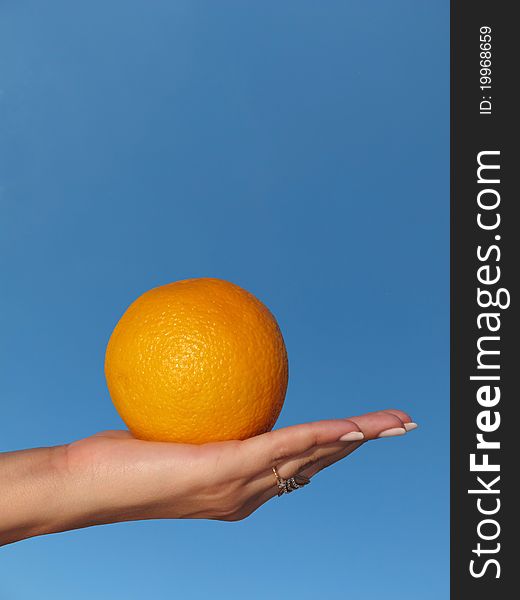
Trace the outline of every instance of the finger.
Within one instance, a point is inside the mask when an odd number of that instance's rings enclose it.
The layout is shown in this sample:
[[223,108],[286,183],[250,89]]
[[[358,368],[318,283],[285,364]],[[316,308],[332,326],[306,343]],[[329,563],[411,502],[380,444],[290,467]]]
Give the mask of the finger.
[[[314,476],[318,471],[348,455],[364,444],[364,442],[350,442],[352,443],[343,444],[344,448],[340,451],[317,459],[305,469],[295,471],[294,468],[290,468],[291,474],[285,474],[286,467],[281,467],[282,474],[278,468],[277,470],[280,476],[286,479],[298,473],[306,476],[310,478]],[[273,472],[269,472],[255,481],[248,484],[248,488],[250,491],[250,501],[254,504],[256,508],[278,495],[278,490],[277,479]]]
[[363,445],[363,442],[349,444],[346,448],[341,449],[334,453],[321,457],[316,461],[302,468],[302,469],[299,473],[308,477],[311,478],[324,469],[347,457]]
[[305,453],[319,446],[332,443],[338,443],[339,439],[348,434],[353,434],[354,438],[360,438],[360,431],[358,425],[352,420],[337,419],[333,420],[324,420],[291,426],[256,436],[242,442],[243,450],[252,458],[244,462],[244,466],[249,468],[256,473],[276,465],[285,460]]
[[418,424],[414,422],[410,415],[403,411],[395,409],[387,409],[383,412],[386,412],[392,414],[398,417],[402,420],[404,427],[407,431],[411,431],[417,428]]
[[379,411],[370,413],[357,417],[352,417],[348,420],[355,422],[364,436],[366,440],[382,437],[389,437],[406,434],[406,430],[403,422],[401,418],[392,412],[384,411]]
[[[303,474],[308,477],[312,477],[313,476],[322,470],[334,464],[349,455],[362,445],[362,442],[349,444],[345,447],[341,448],[334,452],[318,455],[316,461],[307,465],[302,465],[302,470],[298,472]],[[410,431],[416,428],[417,424],[413,422],[409,414],[397,409],[388,409],[379,412],[388,413],[400,419],[406,431]]]
[[286,479],[303,472],[312,471],[314,465],[342,453],[345,457],[352,452],[358,447],[364,443],[363,441],[353,442],[344,442],[340,441],[329,444],[315,447],[308,451],[297,456],[280,462],[276,465],[277,471],[282,478]]
[[[348,443],[337,441],[325,445],[315,446],[295,456],[282,458],[270,466],[276,466],[280,476],[286,479],[292,477],[296,474],[313,474],[326,466],[331,458],[330,464],[347,456],[360,446],[362,441]],[[379,411],[348,419],[348,421],[355,423],[364,437],[364,441],[371,439],[404,435],[406,430],[401,417],[389,411]],[[408,416],[398,411],[394,411],[406,418]]]

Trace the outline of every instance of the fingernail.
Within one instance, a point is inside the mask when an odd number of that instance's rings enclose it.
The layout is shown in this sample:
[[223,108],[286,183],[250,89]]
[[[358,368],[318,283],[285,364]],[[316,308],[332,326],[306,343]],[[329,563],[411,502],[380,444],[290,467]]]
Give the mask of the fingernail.
[[378,438],[382,438],[389,437],[404,435],[406,432],[405,428],[399,427],[398,428],[394,428],[388,429],[382,432],[378,435]]
[[418,424],[414,422],[409,422],[411,423],[404,423],[404,428],[405,428],[407,432],[416,429],[418,426]]
[[355,431],[347,433],[339,438],[339,441],[346,441],[350,442],[357,441],[364,439],[364,434],[361,432]]

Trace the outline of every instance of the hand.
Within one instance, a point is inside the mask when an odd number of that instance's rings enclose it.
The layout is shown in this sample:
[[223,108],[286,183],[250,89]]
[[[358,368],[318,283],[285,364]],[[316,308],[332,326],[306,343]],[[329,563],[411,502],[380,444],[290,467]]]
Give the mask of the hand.
[[[203,518],[233,521],[245,518],[271,498],[277,495],[278,490],[272,467],[276,466],[280,476],[285,480],[299,473],[311,478],[320,471],[352,453],[366,441],[392,435],[401,435],[413,427],[409,416],[400,410],[388,410],[351,418],[321,421],[278,429],[243,441],[220,442],[197,445],[148,442],[135,439],[128,431],[108,431],[72,444],[68,448],[70,462],[87,477],[89,486],[99,487],[105,505],[109,493],[111,502],[117,503],[119,493],[142,518]],[[338,441],[347,434],[354,438],[364,437],[357,441]]]
[[278,493],[273,465],[284,480],[300,473],[311,478],[323,469],[346,457],[369,440],[403,434],[416,427],[407,414],[398,410],[386,410],[347,419],[327,420],[281,428],[243,441],[220,442],[195,445],[143,441],[135,438],[127,431],[106,431],[65,446],[9,453],[0,462],[0,481],[3,468],[11,493],[0,494],[0,544],[40,534],[120,521],[169,518],[200,518],[236,521],[245,518]]

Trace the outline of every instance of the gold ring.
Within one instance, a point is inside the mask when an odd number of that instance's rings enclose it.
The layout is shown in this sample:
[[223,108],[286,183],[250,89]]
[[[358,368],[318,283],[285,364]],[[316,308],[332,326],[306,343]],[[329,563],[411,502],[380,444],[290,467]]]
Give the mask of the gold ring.
[[273,466],[272,469],[277,481],[278,491],[278,497],[285,493],[289,493],[306,485],[310,483],[310,479],[303,475],[296,475],[286,480],[281,477],[280,476],[275,466]]

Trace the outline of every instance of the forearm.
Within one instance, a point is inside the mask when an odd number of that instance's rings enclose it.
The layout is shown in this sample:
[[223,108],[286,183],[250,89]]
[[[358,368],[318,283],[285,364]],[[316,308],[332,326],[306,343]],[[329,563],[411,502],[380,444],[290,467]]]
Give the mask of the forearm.
[[60,465],[63,461],[65,446],[47,448],[40,448],[0,454],[0,544],[5,544],[50,531],[57,523],[65,493],[64,482],[60,474]]
[[47,448],[40,448],[0,454],[0,545],[12,543],[29,537],[122,520],[128,517],[122,500],[106,489],[102,490],[96,478],[77,465],[69,465],[67,445]]
[[100,466],[95,467],[70,452],[68,445],[4,453],[0,453],[0,546],[34,536],[109,523],[141,519],[184,516],[176,512],[171,505],[166,512],[162,507],[166,502],[165,498],[150,498],[146,491],[152,487],[145,472],[139,468],[132,469],[108,470]]

